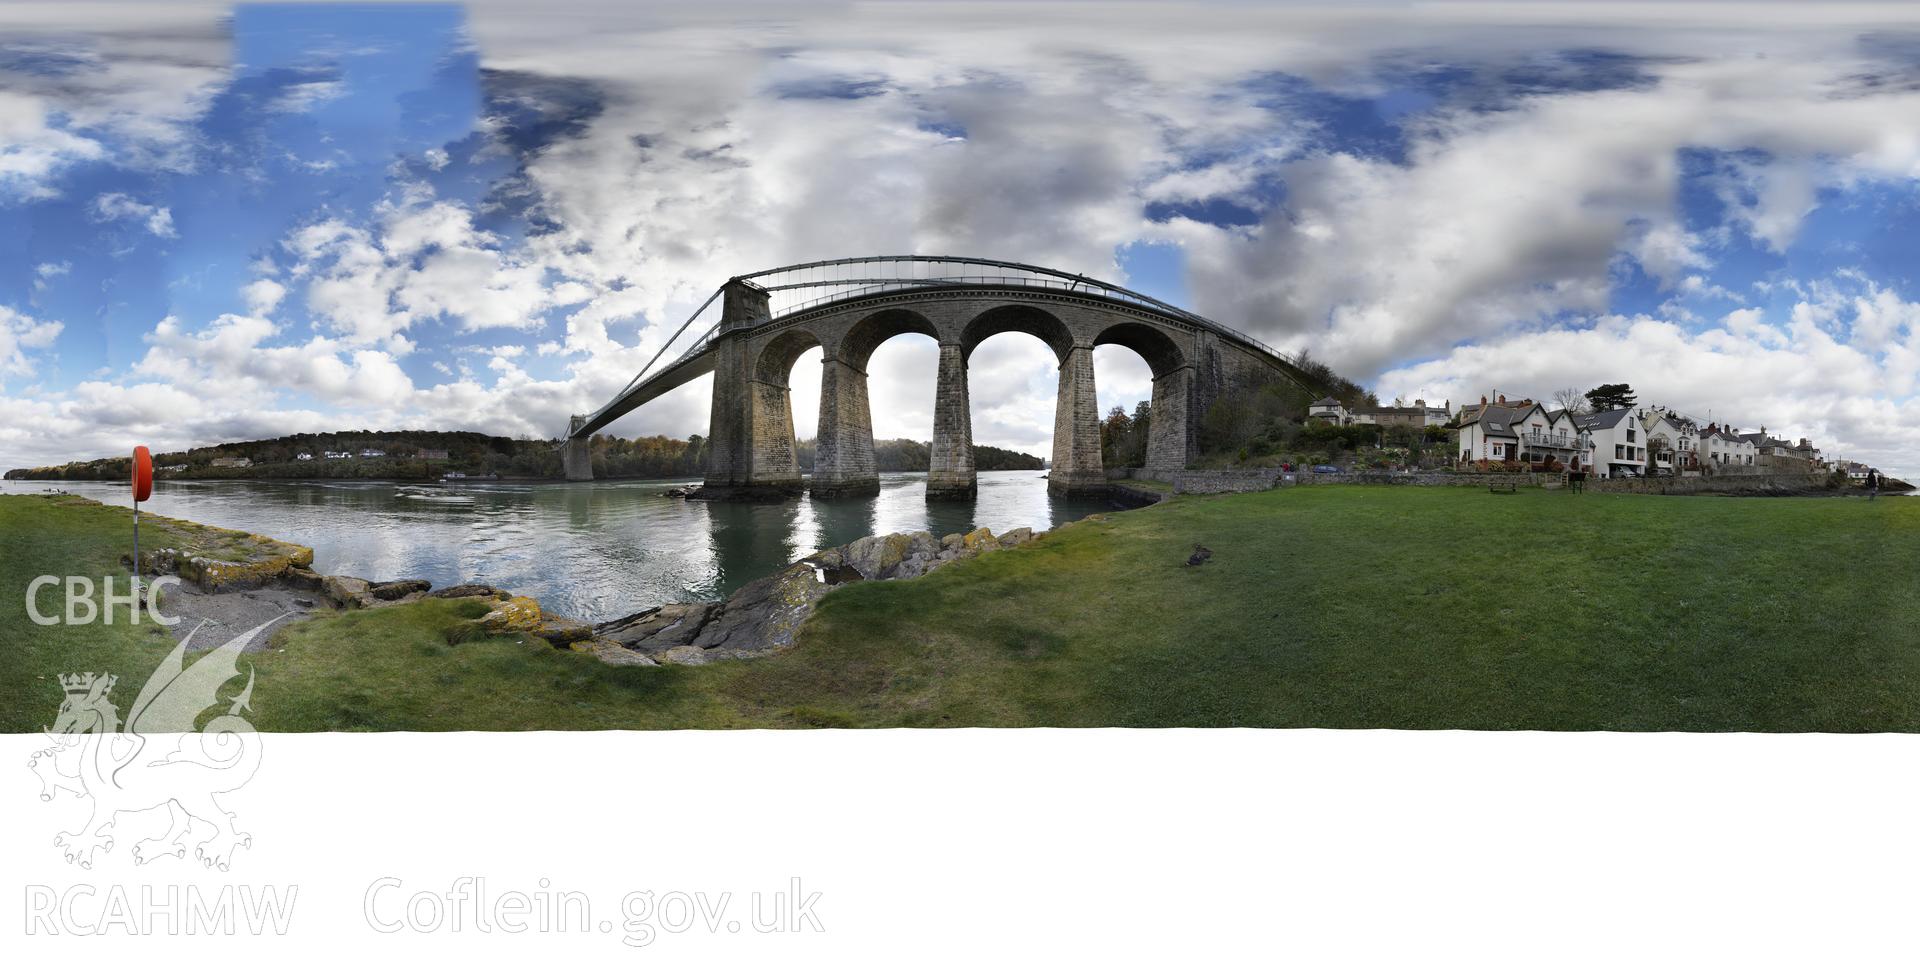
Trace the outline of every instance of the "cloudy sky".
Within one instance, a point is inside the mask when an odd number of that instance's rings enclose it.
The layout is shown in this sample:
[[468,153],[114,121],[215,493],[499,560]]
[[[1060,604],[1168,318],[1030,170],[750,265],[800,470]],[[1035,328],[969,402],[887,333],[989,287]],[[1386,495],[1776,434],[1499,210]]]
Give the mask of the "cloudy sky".
[[[1325,361],[1388,398],[1462,401],[1627,380],[1647,399],[1920,475],[1920,192],[1920,11],[1902,5],[904,3],[661,6],[559,0],[446,5],[6,4],[0,18],[0,468],[329,428],[416,426],[547,437],[612,395],[726,276],[807,260],[881,253],[960,254],[1031,262],[1115,280]],[[1055,370],[1039,341],[1009,333],[975,354],[972,387],[977,441],[1043,452],[1049,447]],[[873,391],[877,435],[930,435],[933,343],[903,336],[875,355]],[[627,417],[614,433],[704,433],[708,384],[701,380]],[[1097,355],[1102,407],[1146,397],[1145,363],[1115,346]],[[794,375],[799,433],[811,435],[818,366],[803,359]]]

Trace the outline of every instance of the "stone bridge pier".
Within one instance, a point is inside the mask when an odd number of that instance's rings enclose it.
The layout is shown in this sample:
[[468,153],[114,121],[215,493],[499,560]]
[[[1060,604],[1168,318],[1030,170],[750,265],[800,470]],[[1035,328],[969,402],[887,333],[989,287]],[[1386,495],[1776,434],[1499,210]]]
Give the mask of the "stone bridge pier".
[[593,479],[590,443],[592,435],[574,436],[586,423],[588,416],[583,414],[577,414],[571,417],[567,439],[562,446],[562,455],[565,479],[569,481],[588,481]]

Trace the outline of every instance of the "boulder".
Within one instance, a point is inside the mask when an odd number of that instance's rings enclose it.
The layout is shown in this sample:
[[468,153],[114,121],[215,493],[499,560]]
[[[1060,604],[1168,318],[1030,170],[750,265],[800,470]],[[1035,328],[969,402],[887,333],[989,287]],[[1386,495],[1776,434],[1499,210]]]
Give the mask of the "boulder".
[[593,628],[591,624],[570,618],[552,614],[543,614],[542,619],[532,630],[533,635],[547,641],[555,647],[567,647],[574,643],[593,640]]
[[595,636],[643,653],[656,654],[673,647],[692,644],[720,604],[693,603],[689,604],[670,604],[596,626],[593,630]]
[[288,586],[318,593],[325,591],[325,577],[305,567],[291,567],[282,575],[282,579]]
[[707,652],[699,647],[689,645],[671,648],[657,655],[657,663],[663,663],[692,666],[703,665],[709,662],[710,658]]
[[629,649],[617,643],[601,638],[593,638],[588,640],[575,642],[569,645],[570,650],[591,655],[605,663],[615,666],[657,666],[658,662],[651,657]]
[[1019,546],[1035,540],[1035,535],[1031,528],[1023,527],[1011,530],[1001,535],[998,539],[1000,546],[1009,548]]
[[480,625],[487,633],[497,633],[535,630],[544,617],[537,601],[528,597],[514,596],[508,599],[490,601],[490,610],[478,620]]
[[857,571],[863,579],[904,579],[918,576],[926,572],[930,564],[941,553],[941,543],[924,531],[908,534],[897,533],[863,538],[841,548],[846,565]]
[[999,549],[1001,545],[988,528],[982,527],[962,536],[966,555],[974,555]]
[[374,602],[368,581],[357,578],[344,576],[328,576],[323,579],[324,594],[337,606],[345,608],[357,608],[369,606]]
[[820,580],[813,566],[804,562],[794,564],[773,575],[756,580],[740,588],[718,611],[692,642],[702,650],[721,650],[756,655],[790,645],[820,598],[832,588]]
[[428,595],[434,598],[453,599],[475,597],[485,597],[502,600],[508,599],[511,595],[504,591],[485,584],[463,584],[433,591]]
[[383,601],[396,601],[413,594],[427,592],[431,587],[430,582],[422,579],[404,579],[378,583],[370,586],[369,591],[374,598]]

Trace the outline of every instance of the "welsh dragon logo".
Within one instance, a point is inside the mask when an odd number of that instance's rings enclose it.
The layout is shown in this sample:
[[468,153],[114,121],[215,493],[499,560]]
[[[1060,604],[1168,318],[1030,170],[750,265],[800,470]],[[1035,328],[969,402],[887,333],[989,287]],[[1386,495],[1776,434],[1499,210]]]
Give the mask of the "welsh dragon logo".
[[80,673],[58,677],[66,695],[53,726],[44,730],[53,744],[32,754],[28,765],[42,781],[41,799],[50,802],[61,789],[91,801],[90,819],[76,831],[56,834],[55,845],[65,851],[65,859],[86,869],[124,840],[122,820],[158,820],[129,816],[165,806],[169,824],[159,836],[143,837],[131,847],[136,864],[172,855],[184,858],[198,822],[212,827],[213,835],[194,844],[195,858],[208,867],[227,870],[238,848],[251,846],[251,835],[237,831],[219,798],[250,781],[260,762],[260,736],[240,712],[249,709],[254,682],[250,668],[245,689],[230,702],[227,710],[196,729],[196,718],[220,702],[220,688],[238,675],[237,657],[272,620],[236,637],[187,666],[183,661],[193,633],[181,641],[148,679],[131,705],[124,728],[110,696],[118,678],[111,674]]

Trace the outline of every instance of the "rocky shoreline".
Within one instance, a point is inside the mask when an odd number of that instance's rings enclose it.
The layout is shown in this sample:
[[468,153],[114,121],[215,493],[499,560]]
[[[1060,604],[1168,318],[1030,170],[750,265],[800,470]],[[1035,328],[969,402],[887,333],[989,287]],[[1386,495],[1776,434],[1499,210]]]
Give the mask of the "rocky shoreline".
[[[194,618],[196,609],[253,609],[288,614],[321,607],[338,610],[376,609],[434,599],[482,600],[489,608],[475,622],[487,634],[523,633],[533,641],[587,655],[618,666],[692,665],[765,656],[790,646],[822,597],[844,584],[868,580],[901,580],[919,577],[951,562],[990,552],[1018,548],[1044,536],[1024,527],[996,536],[987,527],[937,538],[926,532],[875,535],[817,553],[745,585],[723,601],[666,604],[596,625],[543,610],[537,600],[483,584],[463,584],[437,589],[425,579],[378,581],[313,571],[311,548],[244,533],[151,515],[142,522],[164,526],[188,545],[142,552],[140,567],[147,576],[176,576],[192,586],[162,604]],[[252,607],[219,597],[236,594],[256,602]]]
[[996,537],[985,527],[937,539],[924,532],[871,536],[809,556],[777,572],[744,585],[723,602],[664,605],[594,626],[590,639],[569,646],[619,665],[648,665],[660,663],[695,665],[721,660],[762,657],[791,645],[820,598],[843,584],[867,580],[898,580],[916,578],[953,561],[1003,549],[1012,549],[1038,539],[1030,528],[1019,528]]

